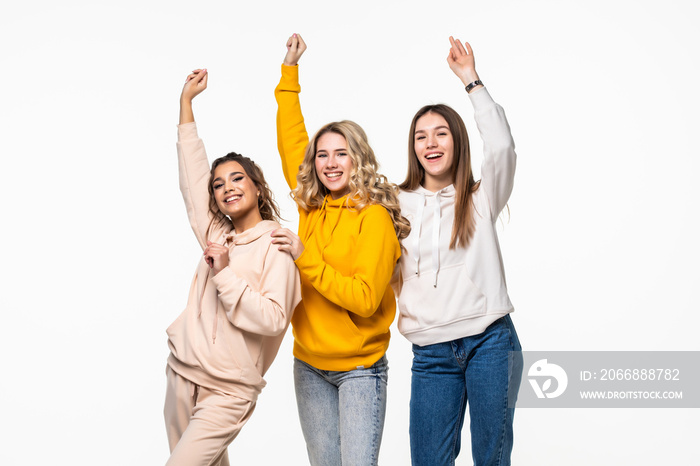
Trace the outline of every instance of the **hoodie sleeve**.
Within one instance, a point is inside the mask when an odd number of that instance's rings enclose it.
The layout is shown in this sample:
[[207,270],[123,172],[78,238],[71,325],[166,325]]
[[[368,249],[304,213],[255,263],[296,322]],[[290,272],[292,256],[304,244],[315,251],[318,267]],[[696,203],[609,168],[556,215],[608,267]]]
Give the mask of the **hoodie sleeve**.
[[228,318],[233,325],[245,331],[266,336],[272,336],[282,334],[287,328],[294,309],[301,299],[300,283],[298,271],[290,255],[279,251],[274,247],[268,247],[263,266],[260,290],[256,290],[250,287],[244,279],[236,275],[235,271],[236,265],[231,263],[212,278]]
[[203,141],[198,137],[196,123],[192,122],[178,126],[178,138],[177,145],[179,176],[179,184],[191,226],[201,247],[206,248],[207,235],[212,217],[209,211],[209,198],[208,185],[210,174],[210,169]]
[[300,273],[308,279],[314,288],[328,300],[349,311],[362,317],[369,317],[377,310],[390,283],[396,263],[400,255],[400,246],[389,213],[381,206],[371,205],[363,211],[359,233],[352,257],[347,259],[352,262],[352,275],[346,276],[306,250],[295,260]]
[[275,90],[275,97],[278,105],[278,109],[276,122],[278,150],[280,155],[284,174],[290,189],[296,188],[299,167],[303,161],[306,147],[309,141],[308,134],[306,130],[299,100],[300,86],[298,80],[298,66],[290,66],[282,65],[282,75],[279,83]]
[[481,170],[481,187],[487,196],[492,220],[496,219],[508,201],[513,188],[516,163],[515,145],[511,133],[503,108],[495,102],[484,87],[475,91],[469,95],[475,111],[474,115],[480,135],[483,141],[483,151],[484,157]]

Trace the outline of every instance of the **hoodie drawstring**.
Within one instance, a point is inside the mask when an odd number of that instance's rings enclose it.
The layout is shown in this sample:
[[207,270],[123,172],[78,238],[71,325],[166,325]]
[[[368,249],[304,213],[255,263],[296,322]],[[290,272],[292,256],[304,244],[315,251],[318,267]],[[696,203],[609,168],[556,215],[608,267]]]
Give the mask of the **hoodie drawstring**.
[[[205,276],[202,282],[202,286],[198,303],[198,317],[202,318],[201,317],[202,313],[202,304],[207,285],[210,277],[210,268],[207,268]],[[217,297],[217,304],[214,319],[211,337],[212,339],[212,344],[215,344],[218,326],[218,317],[219,311],[221,304]],[[233,240],[233,235],[230,234],[225,237],[223,245],[227,245],[230,240],[235,247],[235,243]]]
[[[435,194],[435,201],[433,215],[433,222],[431,251],[432,255],[432,270],[435,276],[433,286],[437,288],[437,281],[440,268],[439,251],[440,228],[441,220],[441,201],[440,191]],[[426,203],[426,197],[424,193],[419,193],[420,198],[416,215],[418,222],[414,245],[415,274],[419,275],[420,251],[420,241],[422,230],[424,208]]]
[[421,231],[424,206],[426,201],[425,195],[421,193],[420,196],[420,203],[419,201],[416,217],[418,221],[414,244],[414,259],[416,268],[414,274],[419,275],[420,249],[420,239]]
[[439,242],[440,234],[441,212],[441,208],[440,201],[441,197],[439,192],[437,192],[435,198],[435,203],[433,219],[432,250],[432,257],[433,271],[435,275],[434,282],[434,287],[437,287],[438,272],[440,267],[439,256]]

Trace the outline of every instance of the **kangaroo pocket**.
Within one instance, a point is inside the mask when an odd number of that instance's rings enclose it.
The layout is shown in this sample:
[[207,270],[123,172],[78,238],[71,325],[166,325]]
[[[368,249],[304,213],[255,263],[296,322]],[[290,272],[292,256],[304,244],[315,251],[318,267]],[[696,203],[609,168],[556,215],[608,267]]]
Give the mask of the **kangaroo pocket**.
[[486,299],[484,295],[472,281],[463,265],[440,269],[438,277],[438,287],[433,286],[435,277],[433,272],[425,272],[419,277],[404,270],[404,280],[399,298],[399,312],[398,329],[402,334],[407,335],[415,332],[448,325],[458,321],[484,315],[486,311]]
[[347,311],[337,306],[316,306],[312,303],[305,303],[304,310],[297,309],[292,320],[296,344],[301,346],[304,351],[317,356],[328,357],[342,357],[350,354],[355,355],[362,348],[364,337],[350,317]]

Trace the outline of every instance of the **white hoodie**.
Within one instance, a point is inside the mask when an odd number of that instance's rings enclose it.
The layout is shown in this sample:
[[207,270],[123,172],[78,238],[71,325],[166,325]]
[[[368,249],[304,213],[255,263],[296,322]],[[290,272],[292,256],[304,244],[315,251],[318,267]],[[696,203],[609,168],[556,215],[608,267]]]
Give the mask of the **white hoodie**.
[[508,296],[502,259],[495,224],[512,191],[516,161],[514,145],[503,109],[495,103],[486,89],[482,87],[469,95],[475,110],[475,119],[484,144],[481,184],[474,194],[475,218],[474,234],[466,247],[449,248],[455,209],[455,189],[452,184],[435,193],[420,187],[413,191],[402,191],[399,196],[402,213],[411,223],[411,234],[401,242],[405,251],[400,260],[401,280],[399,287],[399,331],[412,343],[423,346],[452,340],[481,333],[497,319],[514,310]]

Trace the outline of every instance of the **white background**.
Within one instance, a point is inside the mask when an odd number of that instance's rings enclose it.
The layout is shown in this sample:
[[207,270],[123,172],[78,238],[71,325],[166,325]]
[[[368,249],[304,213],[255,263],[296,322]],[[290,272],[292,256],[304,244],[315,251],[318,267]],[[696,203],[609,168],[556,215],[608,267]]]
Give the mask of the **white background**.
[[[413,112],[426,103],[452,104],[467,120],[477,170],[481,160],[481,146],[463,86],[447,67],[448,35],[472,42],[481,78],[508,115],[519,157],[515,188],[500,232],[517,330],[525,350],[697,350],[698,308],[696,294],[699,261],[696,174],[699,168],[696,136],[699,120],[698,29],[692,1],[512,1],[182,2],[65,2],[16,2],[4,6],[0,24],[2,83],[1,119],[2,279],[0,330],[1,464],[149,465],[165,463],[168,451],[162,415],[167,351],[165,329],[183,308],[200,251],[190,230],[178,189],[175,144],[179,92],[189,69],[208,67],[210,88],[195,100],[195,115],[211,159],[234,149],[260,162],[293,229],[297,217],[280,169],[276,148],[274,91],[288,35],[300,31],[310,46],[301,63],[302,103],[310,132],[332,119],[354,119],[366,129],[386,175],[397,183],[405,176],[407,131]],[[520,409],[516,414],[513,462],[518,465],[688,464],[697,439],[696,409]],[[270,372],[254,416],[229,449],[233,464],[306,464],[305,445],[298,425],[291,373],[291,332]],[[395,331],[390,348],[389,405],[380,461],[386,465],[409,465],[408,422],[411,346]],[[467,427],[458,464],[471,465]]]

